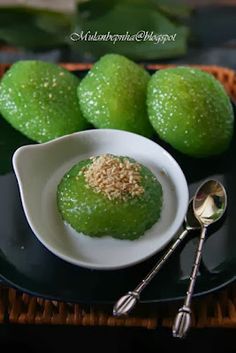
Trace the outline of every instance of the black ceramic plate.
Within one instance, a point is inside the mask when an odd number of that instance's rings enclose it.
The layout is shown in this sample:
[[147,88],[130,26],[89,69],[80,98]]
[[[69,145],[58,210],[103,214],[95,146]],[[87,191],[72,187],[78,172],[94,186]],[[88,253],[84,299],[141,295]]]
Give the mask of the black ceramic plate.
[[[16,179],[12,170],[11,161],[12,155],[17,147],[25,144],[32,143],[11,127],[0,117],[0,241],[0,275],[2,280],[22,290],[39,296],[72,302],[95,303],[113,303],[121,295],[136,286],[161,255],[161,253],[144,262],[126,269],[109,271],[88,270],[67,263],[50,253],[37,239],[32,232],[25,218],[21,203]],[[236,165],[235,161],[236,147],[235,135],[229,150],[223,155],[208,159],[194,159],[182,155],[160,141],[157,142],[168,150],[178,162],[182,168],[188,182],[191,196],[202,181],[207,178],[216,178],[224,184],[228,193],[228,210],[226,216],[211,232],[205,243],[202,263],[195,290],[195,295],[200,295],[217,289],[233,281],[236,277],[236,237],[235,233],[236,211]],[[143,293],[142,301],[146,303],[178,299],[184,296],[188,283],[188,279],[198,238],[190,237],[176,252],[173,256]]]

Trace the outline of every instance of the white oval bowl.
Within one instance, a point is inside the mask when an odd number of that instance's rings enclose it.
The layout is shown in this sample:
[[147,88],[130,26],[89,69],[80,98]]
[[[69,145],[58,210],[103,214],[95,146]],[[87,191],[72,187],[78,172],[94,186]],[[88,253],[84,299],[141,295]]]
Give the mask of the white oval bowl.
[[[188,186],[183,172],[171,155],[156,143],[139,135],[125,131],[108,129],[97,129],[84,131],[64,136],[43,144],[30,145],[21,147],[14,153],[13,160],[14,170],[18,181],[22,203],[27,220],[34,233],[41,243],[54,254],[70,263],[92,269],[114,269],[123,268],[140,262],[153,255],[164,247],[174,236],[181,226],[188,207]],[[161,183],[163,190],[163,205],[160,220],[140,238],[134,241],[114,239],[108,236],[101,238],[94,238],[78,233],[63,222],[57,207],[56,197],[58,184],[66,172],[76,163],[87,158],[107,153],[131,157],[151,170]]]

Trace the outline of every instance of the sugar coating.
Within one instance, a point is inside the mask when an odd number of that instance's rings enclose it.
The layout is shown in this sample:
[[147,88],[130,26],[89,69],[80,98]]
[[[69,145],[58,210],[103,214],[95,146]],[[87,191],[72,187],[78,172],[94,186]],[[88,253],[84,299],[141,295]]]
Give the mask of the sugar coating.
[[153,75],[148,86],[147,101],[149,118],[154,128],[162,139],[169,143],[175,148],[184,153],[192,156],[203,157],[218,154],[226,150],[232,137],[233,131],[234,119],[232,106],[223,86],[211,75],[200,70],[187,67],[179,67],[168,69],[160,70]]
[[[65,174],[58,187],[57,198],[58,207],[64,221],[69,224],[76,230],[90,236],[99,237],[109,235],[116,238],[133,240],[144,234],[145,230],[149,229],[153,224],[157,222],[160,216],[162,205],[162,187],[151,171],[144,166],[140,164],[141,185],[145,191],[138,196],[130,196],[124,199],[110,199],[105,195],[88,186],[83,172],[94,162],[91,158],[80,162],[73,167],[69,172]],[[127,158],[131,163],[136,163],[134,160],[127,157],[121,157],[115,156],[122,161]]]
[[153,135],[153,130],[147,116],[146,101],[146,90],[150,75],[141,67],[123,56],[114,54],[109,54],[102,57],[93,67],[88,73],[86,77],[82,80],[78,88],[78,95],[82,112],[88,121],[98,128],[112,128],[130,131],[149,137]]
[[4,76],[0,84],[0,110],[4,118],[14,127],[19,130],[28,137],[38,142],[44,142],[66,134],[85,129],[89,125],[83,117],[80,110],[77,97],[77,87],[79,83],[79,79],[75,76],[57,65],[40,61],[19,61],[13,65]]

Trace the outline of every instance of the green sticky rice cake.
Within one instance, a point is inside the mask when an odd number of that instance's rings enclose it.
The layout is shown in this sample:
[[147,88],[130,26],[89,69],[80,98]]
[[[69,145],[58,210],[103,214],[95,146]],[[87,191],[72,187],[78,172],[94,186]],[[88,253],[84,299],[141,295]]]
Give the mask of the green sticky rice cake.
[[0,111],[3,117],[15,128],[31,139],[38,142],[45,142],[70,133],[82,130],[87,128],[88,124],[81,114],[77,96],[77,87],[80,81],[77,77],[66,70],[54,64],[41,61],[20,61],[12,65],[12,66],[6,73],[0,83]]
[[149,73],[140,66],[123,56],[115,54],[107,54],[94,64],[92,68],[81,82],[78,88],[78,95],[81,109],[83,114],[88,121],[98,128],[108,128],[125,130],[149,137],[153,135],[154,132],[148,119],[146,104],[146,91],[148,82],[150,78]]
[[228,147],[233,134],[234,119],[232,106],[228,96],[220,82],[211,75],[198,69],[187,67],[179,67],[160,70],[153,75],[148,85],[147,101],[149,117],[150,121],[160,138],[172,145],[176,149],[184,153],[194,157],[206,157],[224,152]]
[[127,157],[118,157],[111,155],[102,155],[102,156],[82,161],[75,165],[69,172],[65,174],[58,187],[57,200],[59,210],[64,221],[70,225],[77,231],[93,237],[100,237],[108,235],[116,238],[133,240],[143,235],[145,231],[154,225],[158,220],[160,216],[162,207],[162,187],[151,171],[142,165]]

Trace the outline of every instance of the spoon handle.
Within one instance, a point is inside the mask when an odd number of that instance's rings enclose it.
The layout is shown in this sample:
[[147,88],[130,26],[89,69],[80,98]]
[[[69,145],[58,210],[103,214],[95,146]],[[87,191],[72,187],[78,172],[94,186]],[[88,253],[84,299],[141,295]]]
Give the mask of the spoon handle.
[[195,255],[195,259],[190,277],[190,281],[188,289],[186,293],[184,304],[179,310],[174,323],[172,330],[173,336],[176,337],[183,338],[186,334],[191,324],[191,301],[198,272],[201,259],[202,251],[205,238],[206,234],[206,229],[207,229],[204,225],[202,228],[200,237],[197,250]]
[[189,229],[185,229],[179,236],[171,245],[163,256],[146,276],[138,285],[133,291],[129,291],[126,295],[122,296],[116,303],[113,308],[113,315],[116,316],[120,316],[126,314],[131,311],[131,310],[139,300],[140,296],[141,293],[159,271],[164,264],[175,250],[188,233]]

